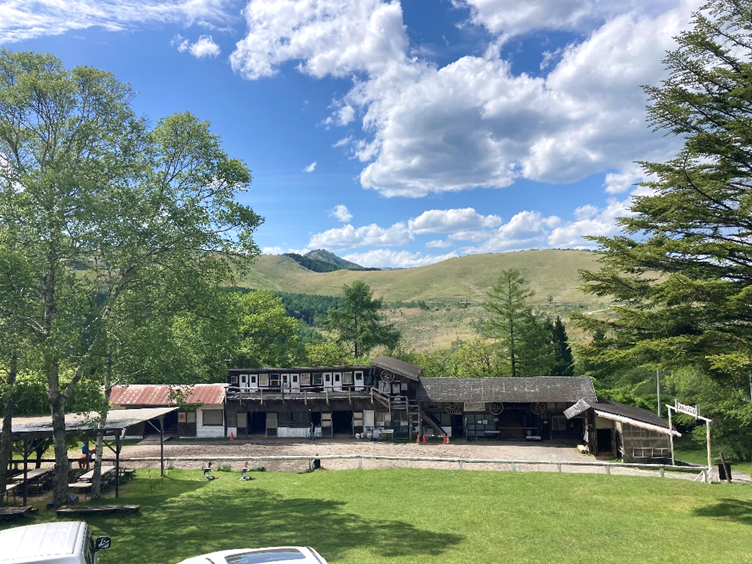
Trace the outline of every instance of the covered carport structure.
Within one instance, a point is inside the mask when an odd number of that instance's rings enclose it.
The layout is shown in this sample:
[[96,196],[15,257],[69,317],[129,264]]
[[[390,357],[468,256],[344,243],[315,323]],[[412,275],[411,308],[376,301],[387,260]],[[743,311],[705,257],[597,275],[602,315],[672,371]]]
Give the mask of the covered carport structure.
[[[164,419],[167,414],[176,411],[179,407],[162,407],[122,410],[109,410],[104,425],[99,424],[100,415],[97,411],[81,414],[65,414],[65,430],[67,436],[96,437],[98,433],[103,432],[105,437],[104,444],[115,454],[115,487],[116,497],[119,497],[120,457],[124,432],[126,428],[143,423],[148,423],[160,432],[160,454],[162,475],[164,475]],[[53,432],[51,416],[35,416],[31,417],[13,417],[11,435],[13,442],[23,442],[23,502],[26,506],[28,495],[28,481],[29,443],[36,440],[53,438]]]

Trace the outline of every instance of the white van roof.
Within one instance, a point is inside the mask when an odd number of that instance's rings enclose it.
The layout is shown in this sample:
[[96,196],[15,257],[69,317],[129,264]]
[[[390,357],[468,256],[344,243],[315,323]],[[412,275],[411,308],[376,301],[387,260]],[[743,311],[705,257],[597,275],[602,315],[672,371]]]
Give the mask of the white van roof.
[[84,544],[87,528],[86,522],[56,522],[10,528],[0,532],[0,563],[9,563],[20,564],[53,562],[63,564],[70,562],[78,563],[82,560],[76,556],[85,548]]

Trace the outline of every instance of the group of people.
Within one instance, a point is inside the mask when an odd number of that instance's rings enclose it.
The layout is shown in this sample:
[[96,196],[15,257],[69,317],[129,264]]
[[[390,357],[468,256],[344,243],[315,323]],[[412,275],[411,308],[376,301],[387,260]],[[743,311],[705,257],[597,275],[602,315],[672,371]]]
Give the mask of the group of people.
[[[204,468],[203,467],[204,478],[209,481],[214,480],[219,478],[212,474],[212,464],[213,464],[210,460]],[[241,470],[241,475],[240,480],[245,481],[250,481],[255,479],[248,475],[248,461],[244,461],[246,462]]]

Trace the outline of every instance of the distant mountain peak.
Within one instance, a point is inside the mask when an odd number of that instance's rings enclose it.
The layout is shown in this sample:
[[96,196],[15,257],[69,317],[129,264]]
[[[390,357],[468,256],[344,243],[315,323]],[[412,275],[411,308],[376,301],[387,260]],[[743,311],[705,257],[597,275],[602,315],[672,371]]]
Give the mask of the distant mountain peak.
[[319,249],[307,252],[305,255],[290,253],[283,255],[295,261],[303,267],[314,272],[332,272],[338,270],[355,270],[359,271],[368,270],[379,270],[377,269],[367,269],[355,263],[346,260],[324,249]]

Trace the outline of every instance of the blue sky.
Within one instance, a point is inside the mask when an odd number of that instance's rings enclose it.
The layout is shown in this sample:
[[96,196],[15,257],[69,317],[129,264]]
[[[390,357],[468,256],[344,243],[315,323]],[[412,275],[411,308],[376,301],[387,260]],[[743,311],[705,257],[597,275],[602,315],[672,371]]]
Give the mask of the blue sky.
[[230,155],[244,160],[253,170],[253,186],[239,198],[267,219],[256,239],[267,254],[325,248],[367,266],[410,267],[465,254],[553,247],[590,247],[583,236],[617,234],[616,218],[629,213],[630,198],[644,190],[634,185],[643,178],[634,160],[662,160],[675,153],[679,141],[648,130],[641,84],[658,84],[664,74],[661,60],[700,3],[696,0],[203,0],[0,0],[0,44],[7,49],[49,52],[61,58],[66,66],[89,65],[112,72],[139,92],[134,107],[152,120],[187,110],[210,122]]

